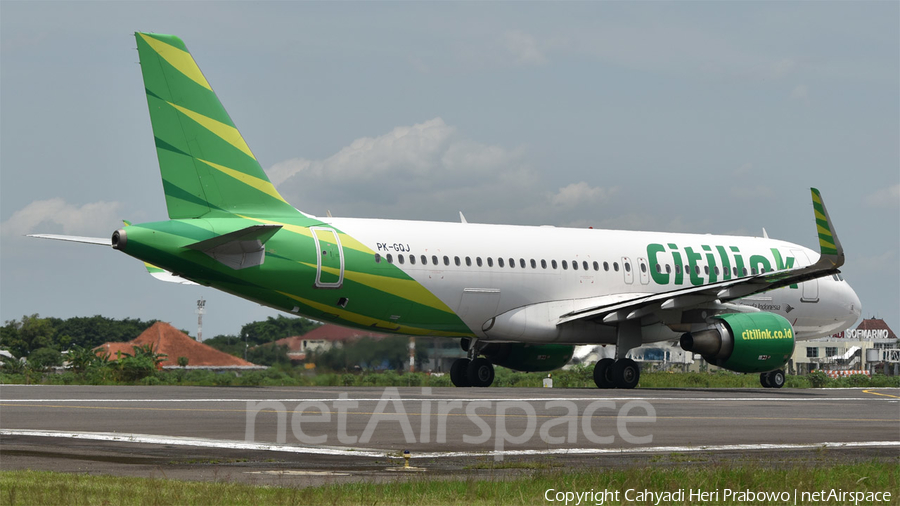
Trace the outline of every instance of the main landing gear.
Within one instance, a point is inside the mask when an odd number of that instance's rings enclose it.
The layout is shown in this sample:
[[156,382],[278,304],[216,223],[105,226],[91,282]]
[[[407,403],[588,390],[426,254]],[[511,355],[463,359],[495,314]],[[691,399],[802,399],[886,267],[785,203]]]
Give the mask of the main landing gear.
[[760,382],[764,388],[781,388],[785,382],[785,375],[783,370],[779,369],[773,371],[762,373],[760,375]]
[[491,385],[495,376],[493,364],[487,359],[477,357],[476,348],[468,339],[463,339],[461,345],[464,350],[468,352],[468,358],[461,358],[454,361],[451,366],[450,371],[451,382],[457,387],[487,387]]
[[619,388],[628,389],[635,388],[639,382],[640,372],[640,367],[636,362],[627,358],[616,360],[609,358],[599,360],[594,368],[593,377],[596,384],[600,389]]

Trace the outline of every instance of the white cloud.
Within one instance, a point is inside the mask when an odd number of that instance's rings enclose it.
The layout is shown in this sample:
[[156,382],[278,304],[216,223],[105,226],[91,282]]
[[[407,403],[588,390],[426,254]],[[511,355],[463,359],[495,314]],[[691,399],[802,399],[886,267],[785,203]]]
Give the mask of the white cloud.
[[748,200],[753,201],[766,200],[770,200],[774,199],[776,195],[774,190],[769,187],[761,185],[750,187],[751,186],[732,187],[731,192],[732,197],[739,200]]
[[889,208],[895,208],[900,206],[900,183],[892,186],[881,189],[867,196],[866,199],[867,204],[872,207]]
[[547,63],[548,59],[539,47],[537,40],[531,35],[519,30],[512,30],[503,33],[503,44],[506,48],[515,58],[517,64],[528,65],[541,65]]
[[4,236],[19,236],[31,233],[44,232],[48,233],[57,232],[68,234],[108,234],[117,224],[122,204],[118,202],[98,202],[85,204],[80,207],[70,204],[59,198],[35,201],[15,213],[7,220],[0,225]]
[[792,72],[798,66],[794,60],[787,58],[775,62],[771,66],[770,70],[773,78],[778,79],[786,76]]
[[751,173],[753,169],[753,163],[745,163],[736,169],[732,174],[736,177],[742,177],[747,175]]
[[608,188],[598,187],[592,187],[587,183],[582,181],[578,183],[574,183],[562,188],[556,193],[549,196],[550,202],[553,206],[571,208],[583,203],[605,203],[614,194],[620,189],[617,187]]
[[795,86],[791,93],[791,98],[799,100],[805,102],[808,100],[808,91],[809,91],[807,86],[803,84],[799,84]]
[[438,117],[412,126],[400,126],[381,136],[360,138],[323,160],[292,159],[275,164],[267,172],[286,199],[305,211],[315,214],[330,210],[337,216],[386,217],[417,219],[452,220],[461,209],[472,222],[535,224],[554,224],[568,219],[565,213],[577,205],[587,215],[607,204],[618,188],[593,187],[584,181],[564,186],[554,193],[547,191],[548,186],[536,169],[527,163],[525,146],[510,148],[482,143],[466,137]]

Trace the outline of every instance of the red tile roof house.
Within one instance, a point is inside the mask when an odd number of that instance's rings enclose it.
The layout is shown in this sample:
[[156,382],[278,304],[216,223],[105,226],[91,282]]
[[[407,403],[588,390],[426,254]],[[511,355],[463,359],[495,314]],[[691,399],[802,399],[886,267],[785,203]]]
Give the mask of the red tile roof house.
[[109,353],[110,360],[116,360],[117,352],[134,354],[133,346],[151,345],[154,352],[167,355],[166,360],[160,365],[164,369],[179,369],[178,357],[185,357],[189,360],[186,369],[202,369],[218,371],[236,371],[265,370],[266,366],[259,366],[196,341],[167,323],[157,322],[131,341],[125,342],[109,342],[97,347],[95,351]]
[[325,324],[302,335],[289,337],[277,340],[271,343],[267,343],[259,346],[273,345],[278,346],[287,346],[288,350],[287,355],[293,361],[304,361],[308,352],[325,352],[336,346],[343,346],[344,343],[366,337],[374,339],[381,339],[388,336],[384,334],[371,332],[334,325]]

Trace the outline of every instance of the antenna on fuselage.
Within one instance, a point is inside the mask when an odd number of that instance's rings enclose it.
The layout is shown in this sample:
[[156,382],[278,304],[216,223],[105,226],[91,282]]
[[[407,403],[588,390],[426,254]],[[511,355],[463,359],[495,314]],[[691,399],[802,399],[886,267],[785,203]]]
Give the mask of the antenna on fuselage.
[[462,212],[463,211],[459,211],[460,222],[463,223],[468,223],[465,217]]

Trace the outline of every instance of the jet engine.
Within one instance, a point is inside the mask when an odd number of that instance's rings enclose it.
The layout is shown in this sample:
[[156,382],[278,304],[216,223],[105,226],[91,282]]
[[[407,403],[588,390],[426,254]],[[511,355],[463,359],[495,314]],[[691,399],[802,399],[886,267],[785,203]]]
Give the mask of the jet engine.
[[772,371],[783,367],[791,357],[795,344],[793,329],[789,321],[776,314],[764,312],[751,313],[724,314],[713,317],[712,327],[702,330],[683,334],[680,339],[680,345],[684,350],[700,354],[711,364],[738,372],[746,373]]
[[486,345],[479,350],[491,363],[511,369],[524,372],[542,372],[555,370],[561,368],[572,358],[575,346],[550,344],[544,345],[534,345],[518,343],[491,343]]

